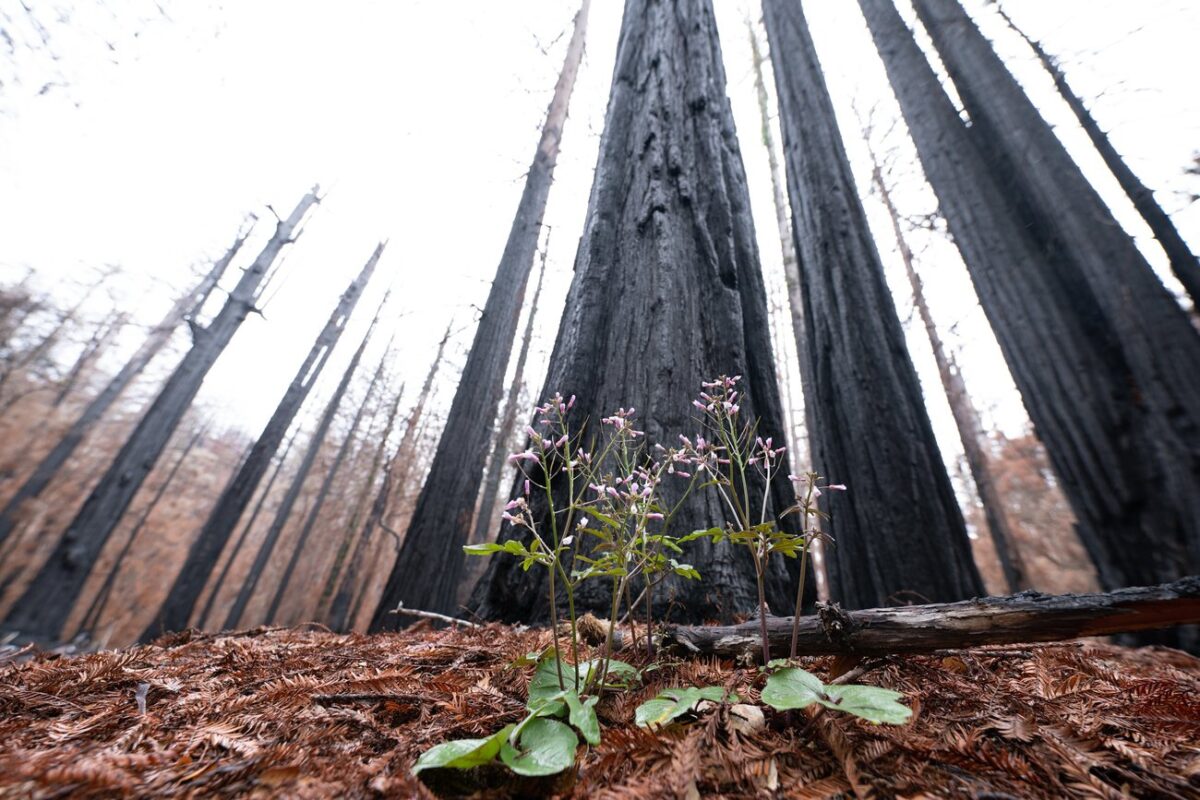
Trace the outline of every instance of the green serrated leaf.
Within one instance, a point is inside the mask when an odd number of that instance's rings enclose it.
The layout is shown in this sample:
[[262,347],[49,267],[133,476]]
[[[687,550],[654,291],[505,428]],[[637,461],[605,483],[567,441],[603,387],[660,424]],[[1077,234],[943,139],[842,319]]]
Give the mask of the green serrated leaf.
[[575,751],[580,741],[570,726],[553,719],[537,718],[529,722],[520,733],[518,748],[504,740],[499,750],[501,760],[511,771],[524,776],[542,776],[556,774],[572,766],[575,761]]
[[875,723],[904,724],[911,716],[911,710],[900,702],[904,698],[902,694],[885,688],[861,685],[825,685],[814,675],[800,668],[790,667],[778,671],[769,676],[761,695],[763,702],[778,710],[800,709],[815,703],[827,709],[849,713]]
[[825,687],[821,680],[811,673],[798,667],[788,667],[777,671],[768,677],[766,684],[761,693],[761,698],[763,702],[778,710],[787,710],[803,708],[822,699],[825,694]]
[[656,697],[642,704],[635,710],[635,721],[638,726],[645,727],[666,725],[677,718],[694,710],[701,701],[708,700],[715,702],[738,702],[738,697],[731,692],[727,695],[723,687],[712,686],[708,687],[689,687],[666,689]]
[[468,739],[448,741],[434,746],[421,755],[411,771],[415,775],[426,769],[439,768],[467,769],[493,762],[514,726],[509,725],[490,737],[481,739]]

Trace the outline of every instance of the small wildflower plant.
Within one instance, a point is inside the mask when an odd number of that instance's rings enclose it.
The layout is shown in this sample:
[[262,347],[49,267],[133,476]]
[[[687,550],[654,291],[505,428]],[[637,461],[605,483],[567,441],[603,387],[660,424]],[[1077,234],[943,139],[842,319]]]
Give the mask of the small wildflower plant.
[[[684,544],[703,538],[746,546],[756,570],[763,661],[771,673],[761,699],[780,710],[816,703],[877,721],[896,722],[909,710],[895,702],[897,693],[871,687],[827,687],[809,672],[770,659],[764,579],[773,554],[802,559],[790,656],[797,656],[798,626],[811,544],[820,536],[818,499],[827,491],[844,491],[846,486],[825,484],[814,472],[790,476],[799,501],[774,516],[770,488],[783,469],[785,448],[758,434],[758,423],[742,421],[740,375],[707,381],[693,405],[700,411],[699,434],[679,437],[679,446],[647,445],[633,408],[620,408],[602,420],[585,444],[585,430],[572,430],[569,420],[577,398],[557,394],[536,408],[527,448],[508,457],[519,468],[521,492],[505,507],[503,518],[529,536],[463,547],[466,555],[506,554],[520,559],[523,570],[547,569],[547,601],[554,646],[521,662],[537,664],[529,685],[526,717],[486,738],[444,742],[423,753],[413,769],[414,775],[430,768],[470,768],[500,761],[517,775],[552,775],[573,766],[580,737],[591,746],[600,743],[600,728],[595,709],[604,692],[629,688],[642,678],[638,669],[611,657],[623,599],[633,627],[634,608],[644,598],[647,654],[653,656],[653,589],[671,575],[699,581],[701,574],[684,559]],[[593,580],[606,581],[611,595],[606,640],[598,658],[581,659],[576,598],[580,585]],[[737,702],[738,698],[720,687],[685,687],[666,690],[636,709],[636,723],[650,728],[667,724],[695,710],[701,701]],[[678,535],[671,526],[678,511],[693,492],[714,491],[729,513],[725,525]],[[570,663],[559,656],[558,592],[566,598]],[[781,529],[778,520],[787,514],[801,517],[798,531]],[[631,590],[641,585],[642,596],[635,602]]]

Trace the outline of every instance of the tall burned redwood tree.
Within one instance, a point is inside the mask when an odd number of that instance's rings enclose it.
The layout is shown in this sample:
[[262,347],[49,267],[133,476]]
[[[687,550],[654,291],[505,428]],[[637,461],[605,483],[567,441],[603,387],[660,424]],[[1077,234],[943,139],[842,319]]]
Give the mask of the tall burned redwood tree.
[[[704,380],[720,374],[743,374],[748,397],[742,415],[761,418],[760,434],[783,441],[782,411],[771,353],[766,304],[743,167],[728,99],[713,9],[710,0],[630,0],[626,3],[600,153],[572,283],[542,397],[561,392],[579,397],[568,418],[573,426],[594,422],[619,407],[633,407],[648,444],[671,445],[697,428],[690,403]],[[671,580],[654,593],[659,612],[699,620],[752,611],[758,606],[754,569],[744,549],[704,541],[687,553],[705,580],[690,582]],[[518,560],[493,557],[470,602],[485,619],[526,620],[545,618],[544,576],[539,570],[523,571]],[[714,495],[696,491],[679,507],[674,526],[684,532],[723,523],[727,515]],[[767,583],[769,603],[780,611],[794,603],[794,582],[781,560],[773,562]],[[779,512],[795,501],[791,487],[782,475],[772,487],[768,513]],[[577,601],[596,609],[608,602],[607,587],[585,584]],[[523,536],[523,532],[505,523],[499,540]],[[533,512],[545,520],[545,501],[535,498]],[[386,599],[374,624],[383,625]],[[554,491],[563,494],[566,486],[552,484]]]
[[924,168],[1030,416],[1078,520],[1079,533],[1107,586],[1147,585],[1178,577],[1187,559],[1181,521],[1162,478],[1153,409],[1144,403],[1116,330],[1106,322],[1100,304],[1081,272],[1038,241],[1015,202],[991,173],[986,161],[891,0],[859,0]]
[[255,305],[257,292],[272,263],[292,238],[309,209],[319,201],[315,186],[286,219],[280,219],[273,235],[253,263],[245,269],[220,311],[206,327],[192,321],[193,344],[81,507],[52,554],[5,619],[4,625],[31,635],[50,639],[58,636],[87,579],[89,571],[200,388],[206,375]]
[[87,405],[62,438],[41,461],[0,512],[0,544],[10,535],[14,527],[18,510],[23,503],[39,496],[58,474],[90,431],[125,390],[165,346],[181,323],[196,312],[220,280],[243,244],[250,230],[239,233],[232,245],[197,284],[178,298],[171,308],[122,367]]
[[272,415],[241,466],[227,485],[211,511],[204,526],[189,549],[188,555],[158,613],[141,636],[144,642],[166,631],[186,629],[195,605],[218,562],[222,552],[266,473],[289,428],[327,363],[374,272],[385,245],[380,243],[357,275],[342,294]]
[[1083,101],[1070,85],[1058,61],[1045,50],[1043,46],[1020,29],[1002,9],[997,7],[998,12],[1011,29],[1027,43],[1053,80],[1057,89],[1108,168],[1148,226],[1168,257],[1171,269],[1191,298],[1194,305],[1200,308],[1200,263],[1167,213],[1157,201],[1152,190],[1144,184],[1116,149],[1109,136],[1101,127]]
[[224,628],[236,627],[246,608],[263,574],[315,462],[351,381],[378,321],[383,308],[381,304],[356,350],[347,365],[333,393],[328,400],[298,468],[263,540],[247,575],[224,622]]
[[936,603],[984,594],[961,512],[939,452],[881,262],[855,186],[819,61],[799,2],[764,0],[764,13],[779,98],[794,239],[800,267],[805,316],[806,406],[814,468],[830,479],[848,484],[851,490],[830,505],[832,517],[824,529],[833,536],[835,546],[826,549],[831,595],[852,608],[891,605],[901,598],[921,597]]
[[481,317],[439,444],[384,594],[383,604],[391,607],[402,601],[419,608],[451,611],[463,568],[462,546],[469,540],[475,505],[515,335],[522,301],[535,253],[573,86],[582,58],[590,0],[583,0],[575,19],[574,30],[506,246]]
[[1152,460],[1146,471],[1132,477],[1134,492],[1117,496],[1120,514],[1140,518],[1138,526],[1146,538],[1125,533],[1088,548],[1107,551],[1098,566],[1105,586],[1149,584],[1200,571],[1200,336],[1054,133],[956,0],[916,0],[916,7],[971,118],[970,132],[1005,191],[1018,200],[1023,220],[1045,248],[1053,252],[1058,270],[1080,275],[1094,299],[1103,324],[1114,335],[1131,389],[1125,393],[1145,432],[1142,442]]

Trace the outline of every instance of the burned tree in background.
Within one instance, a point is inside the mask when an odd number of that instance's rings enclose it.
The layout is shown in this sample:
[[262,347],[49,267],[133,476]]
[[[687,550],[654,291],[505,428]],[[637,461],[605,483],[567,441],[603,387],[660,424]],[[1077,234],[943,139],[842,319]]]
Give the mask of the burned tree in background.
[[[626,4],[599,158],[572,284],[542,397],[561,392],[579,397],[568,418],[573,426],[595,423],[620,406],[636,408],[637,426],[645,430],[647,443],[671,445],[697,428],[690,403],[704,380],[720,374],[744,374],[748,398],[741,411],[748,418],[761,417],[760,435],[783,441],[783,418],[771,353],[766,304],[745,179],[728,99],[713,9],[709,0],[632,0]],[[698,541],[687,556],[705,579],[685,585],[673,578],[654,592],[658,612],[696,620],[748,612],[758,607],[755,574],[749,555],[726,541],[718,544]],[[527,621],[544,616],[545,578],[538,570],[524,572],[516,559],[492,558],[470,601],[481,617]],[[675,529],[686,531],[721,524],[727,514],[714,495],[693,492],[675,513]],[[794,602],[794,576],[777,560],[768,575],[768,599],[780,611]],[[795,501],[791,487],[782,475],[772,487],[768,514],[778,514]],[[582,586],[576,602],[592,609],[608,604],[608,589],[597,584]],[[388,594],[375,616],[373,628],[385,627],[396,596]],[[548,514],[545,499],[533,498],[535,518]],[[499,540],[522,536],[522,532],[505,523]],[[565,486],[552,484],[554,491],[565,496]]]
[[1143,402],[1117,332],[1106,320],[1099,301],[1080,271],[1039,242],[1018,208],[991,172],[977,139],[973,139],[891,0],[859,0],[928,178],[1026,407],[1078,519],[1078,530],[1106,585],[1155,583],[1155,576],[1176,574],[1188,560],[1167,488],[1161,478],[1154,409]]
[[583,53],[590,0],[584,0],[575,18],[574,30],[527,178],[524,191],[435,455],[384,594],[383,605],[393,606],[400,602],[436,611],[452,611],[463,567],[462,546],[469,541],[475,506],[521,309],[555,167],[570,98]]
[[200,388],[204,378],[255,305],[257,292],[275,258],[292,239],[305,214],[318,200],[316,187],[303,197],[289,217],[278,221],[274,234],[254,262],[246,268],[218,314],[206,327],[192,321],[193,344],[87,499],[47,561],[5,619],[4,625],[30,635],[51,639],[59,635],[97,557],[164,448]]
[[13,532],[19,507],[28,500],[38,497],[55,478],[90,431],[133,381],[165,346],[181,323],[198,312],[200,307],[220,280],[251,231],[247,230],[238,236],[224,256],[215,262],[198,284],[180,297],[130,358],[91,401],[61,439],[41,461],[0,512],[0,543]]
[[1127,475],[1132,490],[1110,497],[1111,517],[1129,520],[1120,533],[1111,524],[1091,528],[1101,537],[1088,543],[1106,588],[1162,582],[1200,571],[1200,336],[1043,118],[956,0],[917,0],[916,7],[971,118],[970,134],[1002,188],[1018,201],[1023,221],[1053,257],[1057,270],[1080,276],[1111,339],[1123,361],[1127,414],[1135,414],[1140,433],[1118,432],[1118,442],[1141,436],[1140,471],[1120,460],[1111,466]]
[[914,596],[930,601],[956,601],[984,593],[961,512],[933,434],[918,379],[905,345],[904,335],[856,189],[826,84],[799,2],[764,0],[764,13],[779,98],[794,240],[800,266],[807,350],[801,354],[814,469],[831,479],[849,484],[850,490],[830,505],[831,518],[825,528],[835,541],[826,551],[831,595],[852,608],[883,606]]
[[1078,94],[1072,89],[1057,59],[1047,53],[1043,46],[1018,27],[1003,9],[997,6],[997,11],[1008,26],[1026,42],[1054,82],[1055,86],[1108,168],[1148,226],[1166,254],[1173,273],[1183,286],[1195,305],[1200,307],[1200,264],[1168,214],[1157,201],[1152,190],[1144,184],[1117,150]]
[[272,460],[305,400],[321,374],[370,280],[383,251],[384,243],[380,243],[357,275],[342,294],[272,415],[245,460],[218,499],[201,531],[191,545],[186,559],[156,617],[141,636],[146,641],[165,631],[186,629],[195,605],[218,562],[223,550],[268,470]]
[[288,489],[260,546],[252,565],[225,620],[224,628],[233,628],[237,626],[264,572],[322,446],[337,413],[338,409],[373,333],[383,308],[381,304],[335,388],[309,441],[301,463]]

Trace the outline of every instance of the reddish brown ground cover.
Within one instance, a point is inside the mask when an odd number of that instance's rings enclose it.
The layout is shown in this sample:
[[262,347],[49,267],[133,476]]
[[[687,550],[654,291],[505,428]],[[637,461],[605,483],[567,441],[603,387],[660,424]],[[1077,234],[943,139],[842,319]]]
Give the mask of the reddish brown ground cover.
[[[520,655],[549,643],[549,632],[490,627],[457,632],[414,629],[399,635],[343,636],[312,630],[255,631],[229,635],[178,635],[146,647],[66,657],[9,653],[0,669],[0,797],[312,797],[431,796],[408,771],[421,751],[448,738],[482,736],[522,717],[529,667],[510,666]],[[557,792],[569,797],[973,797],[1200,797],[1200,661],[1170,650],[1131,650],[1091,642],[1046,646],[992,648],[870,661],[860,681],[902,690],[916,714],[906,727],[877,727],[842,715],[766,712],[765,728],[740,734],[724,707],[661,732],[633,727],[633,708],[665,686],[723,684],[756,703],[761,682],[755,668],[715,659],[665,660],[640,689],[611,697],[600,704],[603,744],[580,753],[578,772],[553,782],[517,784],[498,774],[482,775],[491,797]],[[810,659],[807,667],[828,678],[830,658]]]

